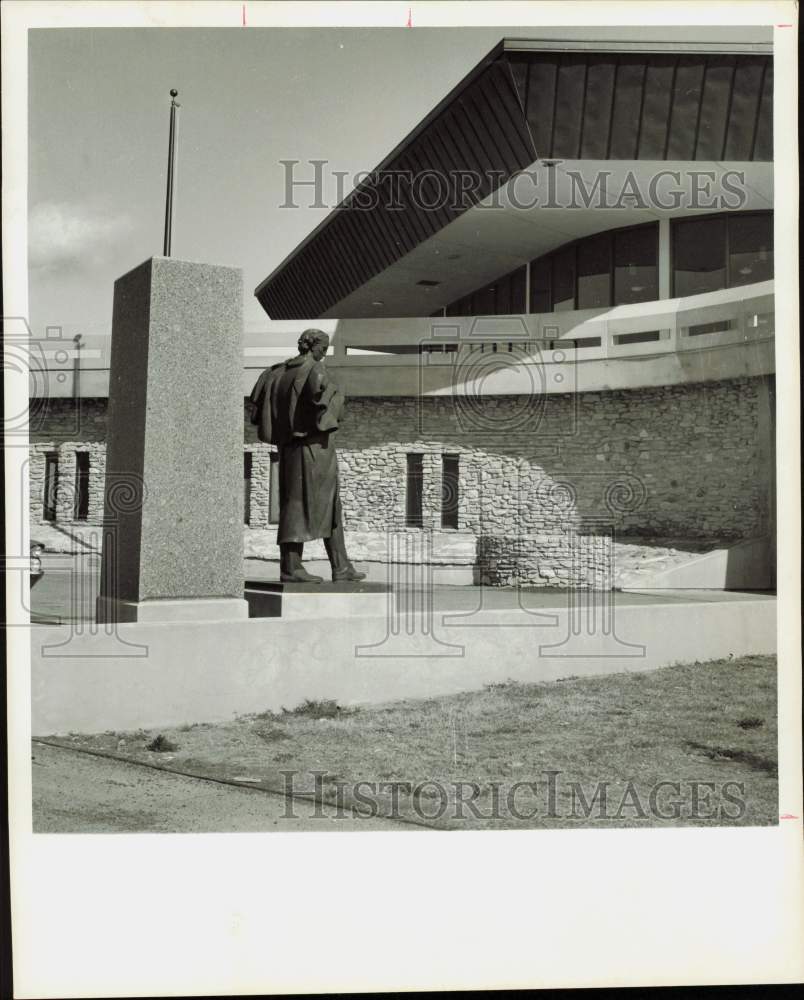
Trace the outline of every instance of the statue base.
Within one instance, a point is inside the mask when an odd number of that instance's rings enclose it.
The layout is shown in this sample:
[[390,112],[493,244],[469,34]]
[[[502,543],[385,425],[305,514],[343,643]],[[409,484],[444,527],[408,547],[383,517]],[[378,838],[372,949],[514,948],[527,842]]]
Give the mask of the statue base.
[[388,584],[365,581],[324,582],[320,584],[288,583],[260,580],[246,580],[244,594],[248,606],[250,618],[265,618],[280,617],[287,620],[306,620],[320,618],[383,617],[388,613],[392,590]]

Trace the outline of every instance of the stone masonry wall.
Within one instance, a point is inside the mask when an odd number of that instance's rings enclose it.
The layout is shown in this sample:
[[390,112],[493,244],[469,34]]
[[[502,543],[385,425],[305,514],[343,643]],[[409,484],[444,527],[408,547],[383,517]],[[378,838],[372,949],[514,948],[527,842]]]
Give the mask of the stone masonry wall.
[[249,525],[254,528],[268,528],[270,524],[271,457],[275,449],[271,446],[257,442],[245,446],[245,450],[252,454],[251,494]]
[[[614,531],[619,536],[733,540],[761,535],[769,530],[767,444],[761,441],[763,379],[742,379],[679,386],[541,397],[349,398],[337,441],[345,524],[353,532],[422,531],[405,525],[407,453],[423,455],[423,528],[441,531],[442,454],[459,454],[458,530],[476,536],[479,574],[490,583],[590,583],[606,574],[600,541]],[[31,520],[41,521],[45,451],[60,452],[59,520],[71,521],[76,449],[90,451],[90,521],[100,523],[103,498],[103,444],[106,401],[84,400],[78,432],[69,401],[57,401],[31,438]],[[244,448],[252,453],[250,527],[270,528],[271,446],[259,443],[246,415]]]
[[766,477],[759,438],[760,379],[744,379],[693,385],[544,397],[531,405],[522,397],[481,397],[467,405],[448,397],[417,399],[350,399],[338,441],[345,519],[356,530],[384,530],[391,521],[404,524],[406,453],[421,452],[424,458],[424,525],[435,528],[440,525],[441,455],[446,452],[460,454],[459,528],[481,535],[563,532],[571,525],[583,533],[611,527],[625,536],[739,539],[764,533],[768,522]]
[[107,403],[105,399],[83,399],[78,409],[72,399],[51,399],[32,406],[30,415],[29,484],[31,519],[32,525],[44,521],[44,498],[46,455],[51,452],[57,454],[58,466],[56,501],[56,522],[73,524],[76,493],[76,452],[89,452],[88,515],[85,523],[101,525],[103,515],[105,472],[105,444]]

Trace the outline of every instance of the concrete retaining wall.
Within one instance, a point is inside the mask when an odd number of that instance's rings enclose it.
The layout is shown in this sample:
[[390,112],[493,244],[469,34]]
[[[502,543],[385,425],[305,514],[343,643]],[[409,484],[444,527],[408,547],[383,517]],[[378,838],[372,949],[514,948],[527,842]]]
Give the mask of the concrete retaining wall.
[[675,663],[749,654],[770,654],[776,650],[776,602],[769,598],[617,605],[613,634],[571,635],[567,605],[535,612],[515,611],[495,612],[492,622],[481,614],[438,616],[430,633],[414,622],[411,635],[402,627],[394,636],[386,619],[311,620],[304,623],[270,620],[119,625],[114,635],[86,627],[81,633],[65,627],[32,627],[32,731],[34,735],[128,729],[230,719],[233,714],[292,708],[306,699],[334,699],[342,705],[427,697],[469,690],[510,679],[531,683],[564,677],[653,669]]

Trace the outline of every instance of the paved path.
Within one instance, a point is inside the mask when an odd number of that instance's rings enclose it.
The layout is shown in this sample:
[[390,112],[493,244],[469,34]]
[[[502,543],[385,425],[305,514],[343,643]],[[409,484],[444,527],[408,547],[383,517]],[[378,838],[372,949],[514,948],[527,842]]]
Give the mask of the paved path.
[[[58,624],[75,620],[94,620],[95,599],[98,591],[99,569],[97,557],[47,553],[43,557],[44,574],[31,591],[31,611],[34,622]],[[526,609],[553,608],[567,608],[568,590],[546,587],[523,590],[520,597],[515,588],[437,585],[432,588],[432,609],[436,613],[512,610],[520,606]],[[773,600],[774,594],[730,591],[663,590],[643,591],[636,589],[615,593],[610,600],[618,606],[689,602],[753,600],[763,596]],[[244,578],[277,580],[278,570],[274,564],[244,559]]]
[[[33,829],[35,833],[190,832],[285,832],[397,830],[416,831],[424,828],[379,818],[361,818],[349,813],[338,819],[334,806],[318,806],[306,800],[294,799],[291,804],[295,818],[286,818],[290,803],[284,796],[173,774],[151,768],[33,742],[32,749],[33,792]],[[316,808],[325,815],[314,816]]]

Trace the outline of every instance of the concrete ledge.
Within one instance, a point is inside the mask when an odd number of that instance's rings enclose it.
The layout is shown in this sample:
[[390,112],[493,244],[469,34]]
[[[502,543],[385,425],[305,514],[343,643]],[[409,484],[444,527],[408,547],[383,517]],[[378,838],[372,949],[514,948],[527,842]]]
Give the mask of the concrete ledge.
[[519,610],[495,613],[494,627],[484,627],[482,616],[444,621],[444,616],[408,616],[394,621],[386,618],[322,619],[304,622],[264,619],[237,621],[121,624],[109,629],[32,626],[32,731],[35,735],[131,729],[230,719],[232,714],[292,708],[306,699],[336,699],[340,704],[379,703],[404,698],[422,698],[470,690],[510,679],[525,682],[625,671],[643,671],[681,662],[754,654],[770,654],[776,651],[776,601],[772,598],[663,603],[616,606],[613,632],[597,636],[573,635],[567,605],[559,604],[541,615]]
[[115,623],[141,623],[236,620],[248,618],[248,606],[246,600],[234,598],[152,599],[138,602],[114,599],[99,595],[96,602],[96,616],[98,624]]

